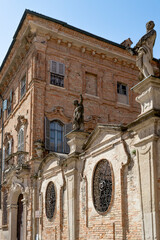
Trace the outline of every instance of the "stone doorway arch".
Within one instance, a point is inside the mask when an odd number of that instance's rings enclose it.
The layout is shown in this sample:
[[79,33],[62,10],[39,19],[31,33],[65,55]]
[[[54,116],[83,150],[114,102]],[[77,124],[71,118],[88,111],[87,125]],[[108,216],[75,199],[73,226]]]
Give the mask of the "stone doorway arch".
[[22,240],[23,238],[23,201],[22,203],[23,198],[23,194],[20,194],[18,198],[17,205],[17,240]]
[[24,186],[20,183],[13,183],[11,188],[10,190],[10,194],[9,213],[9,240],[25,240],[26,238],[26,204],[25,191]]

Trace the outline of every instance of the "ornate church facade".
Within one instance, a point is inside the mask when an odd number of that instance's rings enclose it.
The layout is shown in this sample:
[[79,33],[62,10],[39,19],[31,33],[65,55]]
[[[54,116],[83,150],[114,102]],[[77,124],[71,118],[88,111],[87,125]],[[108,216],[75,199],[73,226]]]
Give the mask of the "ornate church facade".
[[[125,45],[128,41],[118,44],[89,33],[52,18],[30,11],[26,10],[16,31],[11,45],[0,69],[1,120],[1,184],[0,235],[1,240],[42,240],[49,239],[62,240],[123,239],[141,240],[146,239],[160,239],[159,234],[160,168],[160,155],[159,151],[160,139],[160,109],[159,98],[160,93],[159,64],[158,60],[153,59],[151,63],[155,76],[149,76],[140,82],[138,77],[139,71],[136,65],[136,56],[130,54]],[[74,106],[73,102],[80,99],[80,93],[83,97],[84,115],[84,129],[72,131],[72,126]]]

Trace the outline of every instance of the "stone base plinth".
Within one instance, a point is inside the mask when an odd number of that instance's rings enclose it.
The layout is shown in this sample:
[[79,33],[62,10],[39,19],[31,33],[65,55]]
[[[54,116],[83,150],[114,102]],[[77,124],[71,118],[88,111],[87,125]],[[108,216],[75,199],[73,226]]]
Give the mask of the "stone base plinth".
[[74,154],[78,154],[82,152],[83,145],[87,139],[87,138],[89,135],[89,133],[81,131],[73,131],[71,132],[66,135],[68,139],[71,139],[68,142],[69,147],[70,145],[70,151],[69,155]]
[[136,101],[141,104],[141,114],[138,116],[141,116],[152,110],[160,110],[160,78],[152,76],[150,76],[146,78],[133,87],[132,90],[140,95],[136,97]]

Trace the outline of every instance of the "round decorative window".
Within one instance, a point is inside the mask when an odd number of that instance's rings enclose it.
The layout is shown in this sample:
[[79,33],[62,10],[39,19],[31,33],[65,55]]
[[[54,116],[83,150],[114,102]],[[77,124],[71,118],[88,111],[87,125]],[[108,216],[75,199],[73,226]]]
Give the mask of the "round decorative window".
[[101,213],[105,213],[108,209],[111,202],[112,194],[112,184],[113,186],[112,179],[112,172],[110,164],[106,159],[99,161],[95,169],[93,179],[93,199],[94,205],[96,210]]
[[54,184],[53,182],[49,182],[49,183],[46,190],[46,197],[45,201],[46,199],[45,203],[46,215],[48,219],[51,219],[53,217],[55,209],[56,200],[56,196]]

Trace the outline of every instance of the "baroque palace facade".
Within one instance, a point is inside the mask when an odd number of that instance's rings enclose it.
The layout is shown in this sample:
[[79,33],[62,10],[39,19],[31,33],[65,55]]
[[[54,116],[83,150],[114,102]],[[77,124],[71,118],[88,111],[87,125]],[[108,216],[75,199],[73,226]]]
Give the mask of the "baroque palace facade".
[[[4,240],[59,239],[81,239],[85,240],[90,239],[132,239],[136,240],[145,239],[160,239],[159,235],[160,167],[159,147],[160,143],[160,124],[159,115],[160,105],[158,101],[160,89],[159,78],[151,76],[140,82],[138,77],[139,71],[136,65],[135,56],[131,56],[126,49],[128,39],[120,45],[76,28],[65,23],[28,10],[26,10],[15,33],[12,43],[2,64],[0,71],[1,115],[1,146],[2,159],[0,227],[0,239]],[[84,131],[72,131],[72,117],[74,109],[73,101],[80,98],[81,93],[83,97],[84,113]],[[152,62],[155,75],[159,76],[159,62],[155,58]],[[141,111],[139,104],[135,101],[135,97],[141,105]]]

